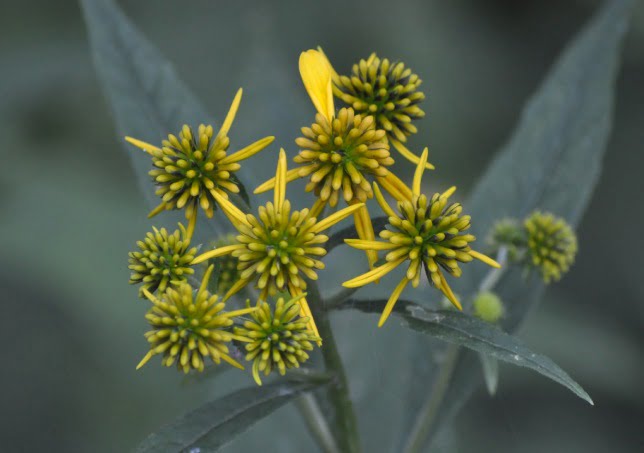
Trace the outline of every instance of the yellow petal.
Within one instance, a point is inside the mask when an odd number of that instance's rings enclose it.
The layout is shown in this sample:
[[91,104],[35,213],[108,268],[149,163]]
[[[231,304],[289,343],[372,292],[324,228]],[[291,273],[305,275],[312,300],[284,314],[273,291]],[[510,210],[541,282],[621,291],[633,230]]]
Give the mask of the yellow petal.
[[330,69],[333,80],[337,80],[340,78],[339,77],[336,71],[335,71],[328,58],[321,47],[322,46],[318,46],[317,49],[322,55],[326,61],[327,64]]
[[[272,189],[275,187],[275,178],[271,178],[256,188],[253,193],[256,194],[260,194]],[[300,168],[293,168],[295,169],[288,170],[286,174],[286,182],[289,183],[301,177],[299,175]]]
[[222,247],[219,247],[204,253],[196,257],[190,264],[193,265],[201,263],[210,259],[229,254],[238,249],[244,248],[244,244],[235,244]]
[[462,307],[456,296],[455,296],[445,278],[441,270],[438,268],[437,272],[441,281],[441,287],[439,288],[443,293],[458,310],[462,311]]
[[[362,205],[364,206],[354,213],[354,220],[357,232],[360,239],[371,241],[375,240],[375,235],[370,217],[366,205]],[[378,258],[377,253],[373,250],[367,250],[366,253],[370,269],[372,269]]]
[[378,323],[378,327],[382,327],[388,318],[395,305],[401,294],[407,285],[409,281],[405,276],[401,281],[396,287],[392,293],[382,313]]
[[416,197],[420,196],[421,192],[421,186],[422,178],[425,168],[427,162],[428,152],[427,146],[423,151],[423,152],[419,161],[416,168],[413,180],[412,191],[412,196]]
[[398,201],[411,200],[412,196],[412,190],[394,174],[390,171],[385,177],[381,177],[377,178],[380,183],[384,189]]
[[150,155],[154,151],[159,151],[161,150],[157,147],[150,144],[134,138],[127,136],[126,135],[125,140],[131,144],[149,153]]
[[379,251],[386,250],[390,250],[398,247],[397,245],[387,242],[383,242],[372,240],[350,239],[345,239],[344,242],[348,245],[354,248],[361,250],[374,250]]
[[234,226],[241,224],[245,225],[250,226],[246,218],[246,215],[229,201],[223,197],[215,190],[211,190],[210,192],[217,202],[219,206]]
[[457,189],[457,187],[455,186],[453,186],[451,187],[441,194],[441,197],[445,198],[449,198]]
[[325,230],[329,228],[347,217],[357,210],[364,206],[364,203],[360,203],[358,204],[352,205],[345,208],[332,214],[324,219],[318,222],[312,227],[311,232],[317,233]]
[[242,97],[243,91],[241,87],[237,92],[225,119],[215,139],[225,136],[227,136],[230,129],[235,118]]
[[198,215],[198,211],[197,209],[193,209],[189,219],[186,235],[189,242],[191,241],[195,228]]
[[[400,141],[390,138],[390,142],[399,153],[406,159],[415,164],[417,164],[420,162],[420,158],[414,154],[403,145]],[[431,170],[436,168],[430,163],[426,161],[425,168]]]
[[231,297],[238,292],[247,285],[250,280],[248,279],[244,280],[240,279],[232,286],[224,296],[221,302],[225,302]]
[[[311,311],[302,289],[293,285],[289,283],[289,293],[296,298],[292,299],[299,305],[300,309],[300,317],[307,317],[309,320],[307,325],[310,330],[314,332],[316,337],[320,337],[318,329],[315,322]],[[320,346],[321,344],[321,340],[316,343]]]
[[139,363],[136,368],[136,370],[137,370],[144,366],[153,356],[154,355],[152,351],[149,351]]
[[259,309],[259,306],[254,306],[256,307],[252,307],[233,311],[227,312],[224,315],[230,318],[241,316],[251,313]]
[[287,166],[286,153],[282,147],[280,150],[276,172],[275,180],[274,199],[274,204],[276,212],[281,212],[283,203],[284,203],[286,196],[286,178]]
[[404,257],[397,260],[389,262],[381,266],[375,268],[361,275],[343,283],[343,287],[354,288],[364,286],[368,284],[377,280],[392,270],[403,262],[407,258]]
[[244,370],[244,366],[239,363],[226,354],[222,353],[221,354],[221,358],[225,361],[233,366],[242,370]]
[[492,267],[500,269],[502,267],[501,266],[498,262],[487,256],[478,252],[472,250],[468,252],[472,257],[477,259]]
[[241,161],[246,159],[252,156],[265,148],[273,142],[275,138],[274,136],[269,136],[263,138],[232,154],[226,157],[219,162],[219,165],[224,165]]
[[373,184],[373,188],[376,199],[381,208],[385,213],[389,217],[397,217],[395,212],[387,202],[382,193],[377,183],[375,181]]
[[317,218],[315,219],[319,218],[322,213],[328,202],[328,200],[323,200],[320,198],[318,198],[310,209],[308,215],[310,217]]
[[207,290],[207,288],[211,274],[214,269],[214,265],[211,264],[207,269],[203,276],[201,284],[199,289],[197,293],[198,295],[203,293],[203,292]]
[[299,61],[299,68],[303,83],[317,111],[324,116],[330,123],[335,113],[332,89],[332,70],[326,58],[321,52],[314,50],[310,50],[301,53]]
[[148,214],[148,218],[151,218],[155,216],[166,209],[166,204],[167,203],[163,202],[156,207]]

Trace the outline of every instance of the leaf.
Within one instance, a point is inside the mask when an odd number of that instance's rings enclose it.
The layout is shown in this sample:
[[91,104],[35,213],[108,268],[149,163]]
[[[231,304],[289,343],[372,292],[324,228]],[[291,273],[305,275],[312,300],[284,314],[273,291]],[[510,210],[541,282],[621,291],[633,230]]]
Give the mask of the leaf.
[[[475,351],[515,365],[529,368],[545,376],[566,387],[578,396],[593,405],[592,399],[572,378],[549,358],[541,354],[536,353],[527,348],[521,340],[504,332],[494,325],[458,311],[448,310],[432,311],[412,302],[399,300],[394,308],[393,312],[402,317],[409,327],[414,330],[440,340],[468,348]],[[357,309],[369,313],[381,313],[386,305],[387,300],[365,301],[351,301],[340,306],[344,309],[349,308]]]
[[[522,113],[518,126],[508,142],[494,159],[475,187],[464,207],[471,214],[474,234],[484,237],[496,221],[504,217],[521,218],[535,209],[549,210],[563,217],[576,227],[588,204],[593,190],[599,177],[602,160],[612,123],[616,76],[622,39],[626,30],[632,1],[616,0],[607,3],[564,51]],[[503,324],[504,330],[514,332],[543,295],[544,285],[534,276],[525,281],[518,270],[511,270],[501,280],[495,290],[506,303],[507,311]],[[466,353],[459,358],[437,418],[440,422],[430,428],[430,439],[450,421],[478,385],[476,354]],[[486,271],[482,266],[470,266],[454,288],[457,293],[473,296]],[[410,407],[419,408],[416,388],[410,388],[407,401]],[[415,356],[420,360],[427,357],[427,344],[418,343]],[[421,374],[417,379],[426,383],[432,377]]]
[[312,379],[278,382],[272,384],[241,389],[219,399],[206,404],[167,425],[144,440],[136,450],[141,453],[161,451],[165,452],[198,451],[202,453],[217,451],[255,423],[290,401],[299,394],[313,389],[325,383],[327,379]]
[[[151,168],[151,163],[148,155],[125,142],[123,136],[128,135],[152,143],[158,143],[170,133],[177,133],[183,124],[197,125],[201,123],[212,124],[213,120],[190,91],[179,78],[173,67],[163,56],[135,27],[112,0],[81,0],[88,31],[95,66],[115,119],[118,141],[130,157],[142,191],[150,207],[156,206],[159,202],[153,183],[147,173]],[[231,230],[224,216],[217,213],[212,221],[201,214],[196,232],[197,239],[204,239],[204,233]],[[167,212],[162,214],[164,221],[169,217],[175,219],[165,223],[173,228],[177,221],[186,222],[179,210],[171,215]],[[223,100],[218,112],[223,116],[235,93],[231,93],[230,99]],[[245,180],[243,167],[238,173]]]
[[499,375],[499,371],[498,360],[495,358],[483,353],[479,353],[479,359],[481,363],[484,379],[488,392],[491,396],[495,395],[498,387]]

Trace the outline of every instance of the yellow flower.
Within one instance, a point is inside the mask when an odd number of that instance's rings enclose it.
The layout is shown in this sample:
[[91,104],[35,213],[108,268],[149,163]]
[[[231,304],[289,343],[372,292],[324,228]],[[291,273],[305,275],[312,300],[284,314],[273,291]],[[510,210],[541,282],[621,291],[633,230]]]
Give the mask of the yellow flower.
[[243,369],[242,365],[230,357],[227,343],[236,337],[227,329],[233,325],[233,318],[256,311],[256,307],[229,312],[224,312],[225,304],[218,301],[218,296],[210,294],[206,288],[214,266],[210,266],[204,276],[200,287],[195,294],[190,284],[184,281],[179,283],[175,289],[170,287],[157,298],[144,288],[143,292],[153,305],[146,317],[152,328],[145,336],[150,344],[150,350],[136,368],[142,368],[155,354],[163,354],[162,364],[169,367],[175,364],[178,369],[186,373],[192,370],[203,371],[205,366],[204,359],[209,358],[218,365],[223,360],[238,368]]
[[246,361],[253,361],[252,372],[257,385],[262,385],[260,375],[262,371],[267,377],[275,368],[283,376],[288,368],[299,368],[300,364],[306,362],[310,356],[305,352],[313,350],[313,343],[321,340],[308,328],[308,319],[299,316],[300,310],[297,302],[303,295],[285,302],[284,297],[277,300],[274,313],[266,302],[259,303],[259,309],[249,315],[253,318],[244,322],[243,327],[235,327],[235,333],[239,341],[249,342],[245,348],[247,352]]
[[[299,66],[303,83],[317,111],[316,122],[309,127],[302,128],[303,137],[297,138],[296,143],[301,149],[294,161],[302,166],[289,171],[286,176],[287,183],[299,178],[310,178],[306,190],[314,192],[319,199],[313,209],[315,216],[329,203],[333,208],[341,197],[349,204],[363,203],[374,195],[370,183],[375,180],[398,201],[412,196],[406,185],[387,169],[395,162],[390,155],[385,130],[376,128],[374,116],[356,115],[352,107],[342,109],[336,114],[332,89],[333,71],[322,51],[308,50],[300,55]],[[354,213],[354,220],[360,239],[371,240],[376,238],[366,206]],[[255,193],[262,193],[275,187],[274,178],[256,188]],[[370,266],[377,260],[377,253],[366,251]]]
[[535,211],[524,221],[526,236],[528,259],[529,264],[539,270],[543,279],[546,284],[560,280],[573,263],[577,252],[577,239],[575,233],[565,220],[547,212]]
[[171,134],[162,143],[160,148],[132,137],[125,137],[126,141],[142,149],[152,157],[154,168],[149,173],[158,187],[156,194],[162,198],[162,202],[148,215],[152,217],[165,210],[184,209],[188,222],[188,236],[192,237],[199,207],[211,218],[217,206],[215,194],[226,199],[229,193],[240,193],[239,182],[234,174],[240,167],[239,162],[248,158],[260,151],[273,142],[274,137],[265,137],[232,154],[227,154],[230,141],[228,133],[233,122],[242,97],[242,89],[240,88],[218,133],[213,139],[213,126],[200,125],[196,133],[186,124],[177,136]]
[[388,228],[379,234],[386,242],[351,239],[344,240],[349,245],[360,250],[387,251],[386,263],[364,274],[345,282],[343,286],[351,288],[361,287],[379,279],[406,261],[409,262],[406,273],[391,295],[379,321],[379,328],[386,321],[400,295],[410,281],[415,288],[419,285],[421,269],[424,270],[431,284],[443,292],[446,296],[458,309],[462,309],[460,303],[453,293],[444,276],[443,271],[457,277],[462,274],[458,262],[466,263],[476,258],[494,267],[501,267],[496,261],[471,249],[469,244],[475,240],[474,236],[464,233],[470,226],[470,216],[461,216],[462,208],[458,203],[448,204],[448,199],[455,190],[455,186],[441,194],[434,194],[430,199],[420,193],[422,177],[427,157],[427,149],[425,149],[419,161],[414,177],[411,198],[397,203],[398,213],[391,208],[376,185],[374,187],[377,201],[388,216]]
[[190,264],[197,252],[197,247],[190,247],[190,239],[184,226],[179,223],[179,229],[170,234],[165,228],[158,229],[153,227],[153,232],[148,232],[145,239],[137,242],[140,251],[129,252],[129,268],[132,272],[130,279],[130,284],[143,283],[140,294],[143,298],[143,288],[153,293],[158,290],[164,292],[168,284],[186,280],[187,276],[195,273]]
[[[338,75],[332,68],[333,82],[332,90],[335,96],[354,109],[356,113],[364,115],[372,115],[375,119],[377,128],[385,130],[389,141],[404,158],[415,164],[419,163],[419,157],[411,152],[404,144],[408,136],[417,133],[417,128],[412,122],[425,116],[425,112],[418,105],[425,97],[424,93],[419,90],[422,80],[401,62],[395,63],[391,62],[387,59],[379,59],[373,52],[368,59],[361,59],[358,64],[353,64],[351,76]],[[434,168],[431,164],[426,163],[428,169]]]
[[[287,169],[286,154],[282,148],[279,155],[275,181],[274,200],[259,208],[257,216],[244,213],[227,200],[217,194],[216,198],[219,205],[239,233],[236,244],[217,248],[196,257],[192,264],[196,264],[213,258],[231,254],[239,259],[240,278],[224,296],[225,301],[255,279],[260,293],[260,300],[266,300],[268,296],[287,291],[294,297],[301,296],[306,288],[305,276],[315,281],[317,277],[316,269],[324,269],[324,264],[319,259],[327,253],[323,246],[328,240],[328,236],[321,233],[363,207],[362,203],[355,204],[320,220],[308,209],[292,212],[290,201],[286,200],[286,181]],[[309,317],[309,328],[319,337],[318,332],[306,299],[301,297],[298,301],[302,317]]]

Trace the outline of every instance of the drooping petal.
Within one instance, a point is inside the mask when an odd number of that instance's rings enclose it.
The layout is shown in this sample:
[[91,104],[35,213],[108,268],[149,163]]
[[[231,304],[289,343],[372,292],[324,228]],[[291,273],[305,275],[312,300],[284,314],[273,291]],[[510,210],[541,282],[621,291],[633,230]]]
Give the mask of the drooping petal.
[[375,268],[370,271],[363,274],[354,278],[343,283],[343,286],[349,288],[355,288],[359,287],[364,286],[379,279],[386,274],[391,271],[403,262],[407,257],[403,257],[396,260],[388,262],[381,266]]
[[421,193],[421,189],[422,177],[426,166],[428,154],[428,148],[426,147],[423,151],[414,174],[412,189],[412,193],[413,197],[418,197]]
[[[390,137],[390,142],[394,147],[404,158],[417,165],[420,161],[420,158],[414,154],[408,149],[399,141]],[[426,161],[425,168],[432,170],[436,168],[430,163]]]
[[380,183],[385,190],[389,193],[398,201],[411,200],[412,196],[412,190],[403,182],[395,175],[390,171],[386,176],[381,178],[377,178]]
[[404,277],[401,281],[396,287],[390,296],[384,310],[383,311],[379,320],[378,325],[379,328],[383,326],[389,316],[401,294],[409,282],[409,278]]
[[384,197],[377,183],[373,182],[373,187],[376,200],[381,208],[385,213],[389,217],[397,217],[395,212],[387,202]]
[[474,258],[479,260],[492,267],[499,269],[501,268],[501,266],[498,262],[487,256],[473,250],[471,250],[467,253]]
[[326,117],[330,123],[335,113],[332,89],[332,70],[324,54],[316,50],[308,50],[300,55],[299,64],[299,68],[303,83],[314,105],[319,113]]

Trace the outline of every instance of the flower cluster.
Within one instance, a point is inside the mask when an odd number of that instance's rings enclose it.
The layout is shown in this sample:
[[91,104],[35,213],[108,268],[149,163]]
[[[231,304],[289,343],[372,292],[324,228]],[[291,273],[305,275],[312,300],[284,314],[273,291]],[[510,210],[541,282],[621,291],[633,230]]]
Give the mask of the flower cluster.
[[[141,285],[140,294],[152,304],[146,316],[151,329],[145,334],[150,347],[138,368],[159,354],[164,366],[176,366],[181,372],[203,371],[208,362],[225,362],[242,369],[243,348],[255,381],[261,386],[260,374],[269,375],[274,369],[281,374],[306,362],[315,344],[322,346],[328,330],[320,332],[312,313],[325,314],[324,305],[312,311],[306,294],[320,294],[315,282],[324,267],[329,239],[327,230],[352,216],[357,238],[344,240],[349,246],[365,252],[369,270],[342,283],[346,288],[358,288],[376,282],[398,267],[404,266],[405,274],[391,294],[377,326],[383,326],[406,286],[419,287],[422,275],[460,311],[462,307],[447,280],[461,276],[464,264],[476,259],[498,269],[499,263],[471,248],[476,238],[468,232],[471,220],[458,202],[450,201],[456,187],[427,196],[421,189],[425,169],[432,169],[426,147],[419,157],[406,148],[407,138],[418,131],[414,121],[423,117],[421,79],[403,64],[373,56],[354,65],[350,75],[338,75],[322,50],[308,50],[299,57],[301,79],[316,111],[313,123],[301,128],[293,168],[288,170],[286,150],[278,151],[275,177],[256,187],[255,194],[273,190],[273,199],[253,210],[233,194],[247,191],[236,174],[244,161],[274,142],[270,135],[229,155],[229,132],[242,98],[240,88],[219,131],[203,124],[194,129],[185,125],[176,136],[171,134],[157,146],[126,136],[126,140],[149,154],[152,161],[151,177],[161,202],[150,214],[150,218],[166,210],[184,210],[189,223],[173,232],[155,227],[129,256],[130,282]],[[577,246],[574,234],[564,221],[537,211],[522,224],[511,220],[498,226],[493,235],[496,246],[511,247],[541,273],[546,282],[560,278],[573,261]],[[199,209],[210,219],[218,210],[226,216],[237,233],[207,242],[211,246],[200,254],[192,243]],[[503,306],[493,293],[482,293],[475,302],[475,315],[495,323],[503,314]],[[306,190],[316,196],[312,205],[296,209],[287,197],[287,183],[306,178]],[[392,172],[394,162],[390,146],[416,165],[412,185],[408,185]],[[366,204],[373,197],[387,217],[386,227],[377,234]],[[243,291],[255,301],[242,310],[227,310],[226,303]],[[346,105],[337,111],[335,97]],[[326,207],[334,209],[326,216]]]

